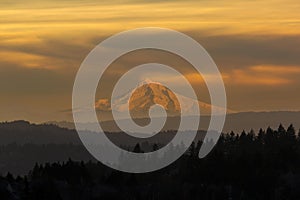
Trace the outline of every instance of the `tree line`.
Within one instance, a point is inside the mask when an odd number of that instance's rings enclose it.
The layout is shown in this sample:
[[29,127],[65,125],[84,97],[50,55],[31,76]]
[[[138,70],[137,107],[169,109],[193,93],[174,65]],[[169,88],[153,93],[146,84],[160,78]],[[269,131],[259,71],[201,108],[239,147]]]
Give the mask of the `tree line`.
[[[222,199],[263,199],[300,199],[300,138],[292,124],[286,129],[281,125],[276,129],[269,128],[265,130],[261,129],[256,133],[252,130],[248,132],[222,134],[215,147],[209,155],[201,160],[197,156],[202,141],[195,141],[181,158],[169,166],[158,171],[144,174],[132,174],[120,172],[109,168],[99,162],[91,161],[75,161],[70,158],[68,161],[42,164],[37,163],[26,176],[14,176],[10,173],[0,178],[0,196],[2,200],[9,199],[79,199],[150,199],[209,199],[213,200]],[[131,151],[142,152],[144,147],[138,143]],[[153,150],[159,147],[154,143]]]

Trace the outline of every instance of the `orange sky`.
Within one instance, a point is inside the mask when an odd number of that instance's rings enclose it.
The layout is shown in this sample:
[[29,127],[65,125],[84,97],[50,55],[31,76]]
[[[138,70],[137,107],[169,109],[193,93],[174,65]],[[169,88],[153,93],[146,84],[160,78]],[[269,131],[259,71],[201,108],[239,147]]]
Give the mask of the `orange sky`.
[[[64,111],[71,108],[71,97],[73,81],[81,62],[92,48],[107,37],[118,32],[135,28],[151,26],[169,28],[184,32],[198,41],[205,47],[215,61],[223,75],[227,91],[229,109],[238,111],[281,110],[300,110],[299,80],[300,70],[300,4],[298,0],[243,1],[239,0],[231,1],[162,1],[158,0],[151,3],[145,0],[109,1],[49,0],[30,0],[26,1],[2,0],[0,6],[0,88],[1,94],[0,105],[1,111],[0,120],[26,119],[33,121],[62,120],[70,120],[70,114]],[[202,82],[197,76],[192,73],[187,73],[194,82]]]

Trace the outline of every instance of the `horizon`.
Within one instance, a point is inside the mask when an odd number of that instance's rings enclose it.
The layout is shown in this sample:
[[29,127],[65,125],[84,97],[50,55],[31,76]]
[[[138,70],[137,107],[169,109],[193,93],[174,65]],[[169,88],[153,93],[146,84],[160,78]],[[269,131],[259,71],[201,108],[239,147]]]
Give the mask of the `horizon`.
[[[223,129],[222,133],[229,133],[232,131],[236,133],[240,133],[243,131],[247,132],[253,130],[257,132],[261,129],[265,130],[269,127],[275,130],[281,123],[285,128],[292,124],[296,128],[300,130],[300,122],[296,119],[300,119],[300,111],[268,111],[266,112],[246,112],[232,113],[228,114]],[[34,122],[22,119],[16,119],[18,120],[4,121],[0,121],[0,124],[5,123],[24,122],[36,125],[50,124],[55,125],[62,128],[75,129],[75,125],[73,121],[54,121]],[[114,120],[108,120],[106,121],[101,121],[101,126],[104,127],[104,131],[109,132],[125,132],[121,130],[113,124]],[[210,115],[201,115],[201,122],[198,130],[204,131],[207,130],[207,125],[209,122]],[[81,123],[83,130],[97,131],[96,125],[100,122],[94,121],[96,122],[91,122]],[[172,124],[161,129],[161,131],[176,130]],[[136,118],[133,120],[137,120],[141,125],[147,121],[147,118]],[[176,120],[180,116],[173,116],[168,118],[171,122]],[[125,122],[131,119],[122,119],[116,120]],[[151,119],[162,119],[163,121],[163,117],[154,117]],[[198,116],[185,116],[188,118],[193,118]],[[188,127],[184,127],[184,131],[189,131]]]

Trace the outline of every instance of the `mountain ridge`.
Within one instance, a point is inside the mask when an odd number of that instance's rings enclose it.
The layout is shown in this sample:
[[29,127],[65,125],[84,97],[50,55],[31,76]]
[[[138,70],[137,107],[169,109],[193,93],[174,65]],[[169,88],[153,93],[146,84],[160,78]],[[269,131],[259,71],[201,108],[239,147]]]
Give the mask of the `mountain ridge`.
[[[300,111],[260,111],[262,112],[256,111],[246,111],[248,112],[243,112],[227,114],[226,120],[224,125],[223,132],[228,132],[232,131],[236,132],[240,132],[244,130],[248,130],[252,129],[257,130],[261,128],[266,128],[269,126],[275,128],[281,123],[286,126],[290,124],[300,128]],[[206,130],[208,124],[210,120],[210,116],[200,116],[200,125],[200,130]],[[50,121],[46,123],[53,123],[59,126],[71,128],[75,127],[73,122],[62,122]],[[108,128],[108,130],[110,126],[110,131],[119,130],[115,128],[112,120],[108,120],[106,121],[102,121],[101,124]],[[174,119],[178,120],[178,117],[172,117],[171,116],[171,120]],[[149,120],[144,118],[136,120]],[[192,118],[195,117],[199,117],[199,116],[188,116]],[[90,122],[89,125],[93,124],[93,122]],[[127,118],[122,120],[128,120]],[[165,128],[170,128],[169,126]]]

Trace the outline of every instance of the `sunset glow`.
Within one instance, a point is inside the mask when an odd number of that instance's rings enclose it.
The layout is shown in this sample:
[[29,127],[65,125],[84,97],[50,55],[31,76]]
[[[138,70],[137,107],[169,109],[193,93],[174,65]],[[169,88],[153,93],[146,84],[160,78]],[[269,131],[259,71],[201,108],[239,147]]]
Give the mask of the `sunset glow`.
[[[262,107],[263,102],[253,99],[252,104],[237,105],[237,96],[252,96],[267,91],[273,94],[275,89],[269,86],[277,86],[277,92],[283,97],[291,94],[292,98],[289,102],[283,98],[267,110],[285,109],[292,110],[300,110],[298,90],[300,70],[300,11],[300,6],[297,0],[247,1],[167,1],[155,1],[151,3],[142,0],[114,1],[47,1],[38,1],[32,0],[25,2],[3,0],[0,4],[0,78],[1,88],[5,97],[0,100],[0,107],[5,111],[13,107],[21,112],[15,112],[11,119],[24,118],[36,121],[51,120],[46,115],[41,117],[34,117],[26,112],[26,107],[34,108],[30,112],[37,113],[42,108],[45,113],[49,112],[59,119],[70,118],[69,114],[60,111],[70,109],[72,84],[77,70],[88,52],[100,42],[106,38],[118,32],[136,28],[149,26],[169,28],[186,33],[202,44],[216,62],[221,72],[230,95],[228,107],[234,110],[243,111],[256,110],[257,107]],[[188,79],[196,84],[203,84],[201,77],[192,73],[187,73]],[[54,92],[45,92],[37,98],[34,97],[40,92],[31,92],[34,86],[36,91],[48,90]],[[16,74],[20,71],[25,71],[22,76]],[[176,77],[170,77],[170,81],[176,81]],[[273,98],[275,95],[266,95],[266,98]],[[33,76],[44,77],[35,79],[29,78]],[[40,79],[52,80],[46,83]],[[47,102],[58,101],[55,105]],[[0,115],[0,119],[6,119],[4,115]]]

